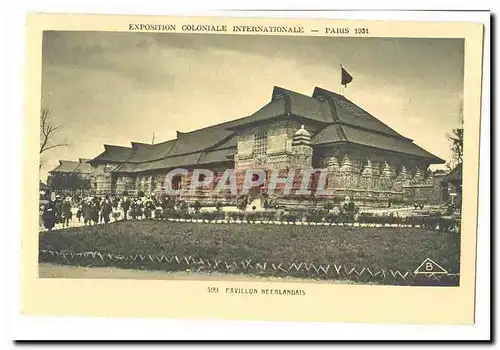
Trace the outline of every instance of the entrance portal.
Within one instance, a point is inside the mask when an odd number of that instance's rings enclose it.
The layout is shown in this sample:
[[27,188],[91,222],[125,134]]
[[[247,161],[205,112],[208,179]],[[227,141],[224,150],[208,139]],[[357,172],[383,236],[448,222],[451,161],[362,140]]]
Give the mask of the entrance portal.
[[248,200],[247,210],[253,211],[255,206],[255,210],[262,210],[262,197],[261,190],[260,186],[254,186],[249,192],[249,202]]

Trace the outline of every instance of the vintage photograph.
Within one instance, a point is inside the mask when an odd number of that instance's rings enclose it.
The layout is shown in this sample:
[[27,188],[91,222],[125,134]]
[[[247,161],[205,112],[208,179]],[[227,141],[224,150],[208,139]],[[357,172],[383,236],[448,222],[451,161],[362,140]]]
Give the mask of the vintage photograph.
[[[413,38],[212,34],[208,33],[81,31],[45,30],[42,37],[40,132],[38,274],[40,278],[130,279],[245,280],[311,283],[460,287],[465,39],[461,38]],[[279,293],[302,293],[294,288]]]

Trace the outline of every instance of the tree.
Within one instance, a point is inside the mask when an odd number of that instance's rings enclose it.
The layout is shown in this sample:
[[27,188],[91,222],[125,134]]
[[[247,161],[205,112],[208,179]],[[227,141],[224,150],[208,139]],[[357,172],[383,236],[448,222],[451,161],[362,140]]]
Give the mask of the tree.
[[43,163],[41,158],[43,154],[52,149],[60,147],[66,147],[69,145],[64,141],[61,142],[54,139],[55,133],[63,126],[59,125],[54,125],[52,121],[49,109],[45,108],[41,110],[40,125],[40,148],[39,152],[40,156],[40,168],[42,167]]
[[447,163],[447,167],[451,169],[455,168],[458,165],[462,163],[463,159],[463,127],[459,128],[452,129],[452,134],[447,134],[447,138],[450,143],[450,146],[453,153],[451,161]]
[[445,165],[451,170],[457,166],[462,163],[463,159],[463,121],[464,117],[463,112],[463,100],[461,99],[459,107],[459,119],[461,126],[457,128],[452,129],[452,134],[446,134],[447,138],[450,144],[450,147],[452,151],[452,160]]
[[47,184],[53,189],[59,191],[64,191],[73,193],[76,191],[90,190],[91,186],[90,179],[84,178],[81,174],[77,173],[62,173],[56,172],[48,176],[47,180]]

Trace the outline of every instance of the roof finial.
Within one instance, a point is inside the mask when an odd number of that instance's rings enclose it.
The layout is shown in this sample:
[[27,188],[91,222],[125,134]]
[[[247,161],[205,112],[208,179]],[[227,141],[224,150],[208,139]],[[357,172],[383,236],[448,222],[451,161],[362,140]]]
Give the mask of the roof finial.
[[295,132],[292,141],[292,146],[303,145],[309,145],[311,141],[311,134],[306,130],[304,125],[301,125],[301,128]]

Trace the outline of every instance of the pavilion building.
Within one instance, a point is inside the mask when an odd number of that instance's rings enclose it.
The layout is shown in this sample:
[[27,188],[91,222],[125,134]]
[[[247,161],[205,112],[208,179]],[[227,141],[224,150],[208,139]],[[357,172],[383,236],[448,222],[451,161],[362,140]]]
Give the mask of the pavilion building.
[[[436,186],[428,167],[432,164],[438,164],[444,161],[415,144],[412,140],[400,134],[342,95],[317,87],[311,97],[279,87],[274,87],[270,101],[250,116],[188,132],[178,132],[175,139],[155,144],[131,143],[131,147],[104,145],[104,152],[88,162],[91,167],[91,187],[97,195],[127,193],[134,195],[141,191],[148,195],[162,192],[165,188],[165,176],[171,170],[177,168],[189,169],[188,175],[175,177],[173,183],[174,188],[185,188],[190,185],[192,171],[197,168],[210,169],[216,174],[213,184],[196,192],[196,196],[186,196],[184,200],[210,203],[235,200],[230,195],[215,194],[213,190],[218,180],[226,169],[235,169],[238,178],[237,183],[241,185],[243,170],[251,168],[258,168],[267,171],[278,169],[286,175],[291,170],[298,174],[303,173],[305,168],[326,169],[327,173],[324,194],[305,197],[276,194],[280,201],[286,205],[313,204],[325,200],[342,201],[346,195],[363,206],[385,206],[398,203],[419,201],[436,202]],[[254,200],[263,195],[259,189],[250,193]]]

